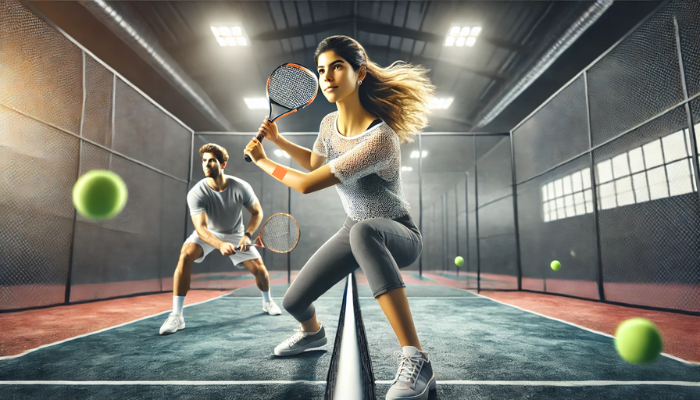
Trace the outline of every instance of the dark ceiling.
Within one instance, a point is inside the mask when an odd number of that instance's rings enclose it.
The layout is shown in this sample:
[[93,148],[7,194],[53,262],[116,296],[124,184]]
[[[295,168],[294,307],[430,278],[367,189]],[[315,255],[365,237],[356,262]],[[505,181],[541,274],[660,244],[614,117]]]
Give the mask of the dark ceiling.
[[[341,34],[355,37],[364,45],[370,58],[384,66],[399,59],[428,67],[439,96],[452,96],[455,100],[448,110],[435,110],[428,132],[505,132],[512,128],[556,91],[616,42],[659,5],[658,1],[617,1],[525,91],[488,125],[476,128],[477,121],[503,94],[504,89],[522,77],[571,23],[590,7],[592,2],[560,1],[493,1],[489,2],[463,1],[212,1],[131,1],[121,4],[150,31],[151,35],[189,77],[198,84],[235,131],[255,131],[268,111],[247,109],[243,97],[265,97],[265,81],[272,70],[282,62],[293,61],[313,67],[313,52],[319,41],[330,35]],[[196,131],[221,131],[220,127],[198,110],[164,78],[79,3],[70,1],[31,1],[32,5],[66,32]],[[298,114],[279,120],[283,131],[314,132],[325,114],[336,108],[319,95],[312,105]],[[452,24],[479,25],[483,30],[474,47],[443,47],[445,35]],[[251,42],[249,47],[219,47],[209,26],[220,25],[242,25]]]

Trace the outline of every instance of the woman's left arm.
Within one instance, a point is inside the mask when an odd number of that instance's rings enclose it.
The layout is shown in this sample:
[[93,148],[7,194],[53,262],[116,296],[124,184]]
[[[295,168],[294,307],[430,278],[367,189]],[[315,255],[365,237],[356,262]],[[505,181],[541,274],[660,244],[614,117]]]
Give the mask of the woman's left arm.
[[309,173],[304,173],[294,169],[283,166],[267,158],[262,145],[257,139],[253,139],[245,149],[244,154],[248,154],[258,167],[285,185],[301,193],[305,194],[314,192],[334,185],[341,182],[331,172],[330,166],[326,164]]

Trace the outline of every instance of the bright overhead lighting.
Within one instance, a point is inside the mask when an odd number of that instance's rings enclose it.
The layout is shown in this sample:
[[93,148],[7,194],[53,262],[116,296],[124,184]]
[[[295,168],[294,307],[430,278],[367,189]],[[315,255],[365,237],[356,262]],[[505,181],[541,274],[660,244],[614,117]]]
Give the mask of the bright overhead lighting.
[[268,109],[269,107],[268,101],[267,98],[244,98],[244,100],[249,109]]
[[451,105],[453,101],[453,97],[446,97],[444,98],[433,98],[431,101],[429,108],[432,109],[446,109]]
[[[421,153],[418,151],[412,151],[410,155],[410,158],[419,158],[419,156]],[[428,152],[424,150],[425,151],[422,151],[422,158],[425,158],[428,154]]]
[[274,149],[274,153],[277,157],[281,157],[290,158],[290,155],[282,150],[276,149],[275,151]]
[[211,30],[218,42],[222,46],[248,46],[248,41],[241,26],[225,27],[220,27],[210,26]]
[[409,172],[413,170],[413,168],[411,167],[406,166],[402,166],[401,169],[403,171],[409,171]]
[[473,46],[476,42],[476,38],[480,33],[482,29],[481,27],[457,26],[452,26],[449,31],[444,43],[444,46],[449,47],[455,46],[458,47],[464,47],[465,45],[469,47]]

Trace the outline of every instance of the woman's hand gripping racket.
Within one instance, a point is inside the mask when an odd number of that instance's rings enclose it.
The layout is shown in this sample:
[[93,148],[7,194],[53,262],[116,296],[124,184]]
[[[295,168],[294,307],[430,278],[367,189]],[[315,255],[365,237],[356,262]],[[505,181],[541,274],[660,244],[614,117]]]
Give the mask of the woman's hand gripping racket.
[[[260,230],[260,234],[255,240],[252,246],[267,248],[274,252],[281,253],[287,253],[292,251],[298,243],[300,236],[300,230],[296,221],[291,215],[283,213],[278,213],[269,217],[262,226]],[[242,247],[238,246],[234,249],[237,251]]]
[[[309,69],[299,64],[291,63],[285,63],[276,68],[267,80],[267,95],[269,103],[269,112],[268,119],[271,123],[280,118],[295,112],[304,108],[312,103],[316,96],[319,84],[316,75]],[[283,108],[287,111],[272,118],[273,108],[273,104]],[[255,137],[261,143],[266,134],[262,133]],[[247,153],[244,158],[248,162],[253,161]]]

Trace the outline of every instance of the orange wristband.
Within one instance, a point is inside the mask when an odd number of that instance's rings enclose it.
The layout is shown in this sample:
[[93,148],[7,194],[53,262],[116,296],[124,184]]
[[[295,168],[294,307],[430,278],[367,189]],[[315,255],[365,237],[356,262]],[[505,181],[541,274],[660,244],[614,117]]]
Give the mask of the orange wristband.
[[275,169],[272,174],[272,176],[280,180],[283,180],[288,171],[284,168],[283,167],[278,165]]

